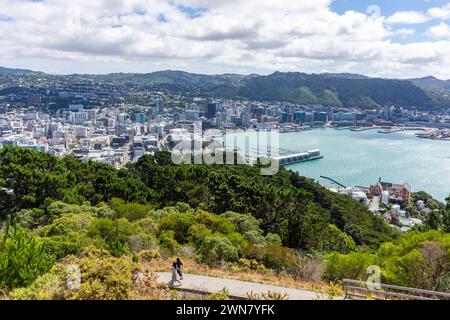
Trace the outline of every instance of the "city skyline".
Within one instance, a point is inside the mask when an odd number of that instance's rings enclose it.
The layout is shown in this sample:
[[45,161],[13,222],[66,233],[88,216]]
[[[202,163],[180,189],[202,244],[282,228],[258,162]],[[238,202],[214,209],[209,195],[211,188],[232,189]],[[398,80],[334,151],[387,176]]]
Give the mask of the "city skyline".
[[443,0],[421,0],[388,2],[384,0],[372,1],[323,0],[317,1],[264,1],[241,1],[163,0],[145,0],[101,1],[90,2],[82,0],[69,2],[49,0],[38,1],[0,0],[0,21],[0,66],[29,69],[55,74],[87,73],[98,74],[117,72],[145,73],[167,69],[208,74],[237,73],[242,74],[267,74],[277,71],[300,71],[308,73],[346,72],[386,78],[412,78],[432,75],[442,79],[450,79],[450,2]]

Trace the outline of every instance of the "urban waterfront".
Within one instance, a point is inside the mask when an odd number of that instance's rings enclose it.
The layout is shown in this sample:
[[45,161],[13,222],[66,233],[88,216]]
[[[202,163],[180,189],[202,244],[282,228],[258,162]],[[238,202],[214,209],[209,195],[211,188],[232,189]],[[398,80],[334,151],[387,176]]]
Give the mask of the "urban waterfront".
[[[280,134],[280,149],[295,152],[301,152],[310,150],[319,149],[323,158],[316,160],[284,166],[290,170],[297,171],[302,175],[313,179],[325,186],[332,187],[338,187],[327,180],[319,177],[324,176],[329,177],[349,187],[358,186],[367,187],[376,183],[380,177],[385,181],[399,184],[408,183],[412,188],[413,192],[424,191],[443,202],[450,192],[450,141],[422,139],[415,136],[416,131],[405,131],[388,134],[378,133],[378,129],[355,132],[350,130],[337,130],[333,128],[318,128],[311,130]],[[237,143],[238,148],[244,150],[244,145]]]
[[322,176],[330,177],[347,186],[368,186],[377,182],[380,176],[385,181],[396,183],[409,183],[414,191],[425,191],[440,201],[444,201],[450,192],[450,142],[422,139],[415,137],[415,132],[409,131],[387,134],[381,134],[374,130],[359,132],[347,130],[337,130],[330,128],[325,128],[301,132],[281,134],[280,147],[295,151],[301,151],[320,148],[323,159],[302,163],[290,165],[285,168],[299,172],[302,175],[312,178],[324,185],[330,186],[330,182],[319,177]]

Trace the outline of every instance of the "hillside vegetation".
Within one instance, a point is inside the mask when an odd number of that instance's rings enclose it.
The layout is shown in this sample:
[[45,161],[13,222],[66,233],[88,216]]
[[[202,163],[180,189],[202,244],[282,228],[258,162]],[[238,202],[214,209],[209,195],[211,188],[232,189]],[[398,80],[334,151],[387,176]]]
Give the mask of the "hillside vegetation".
[[334,194],[307,179],[285,169],[271,177],[259,175],[259,167],[241,166],[173,165],[168,153],[162,152],[147,156],[121,170],[96,162],[83,163],[71,157],[61,158],[19,148],[6,147],[0,150],[0,211],[4,222],[0,232],[0,288],[9,299],[172,299],[172,294],[156,282],[151,261],[171,261],[175,255],[216,270],[224,270],[218,273],[259,274],[253,279],[284,279],[288,276],[303,282],[335,281],[344,277],[363,278],[366,266],[377,262],[383,269],[383,280],[389,283],[443,289],[448,286],[448,238],[450,205],[435,214],[419,231],[398,237],[394,229],[350,197]]

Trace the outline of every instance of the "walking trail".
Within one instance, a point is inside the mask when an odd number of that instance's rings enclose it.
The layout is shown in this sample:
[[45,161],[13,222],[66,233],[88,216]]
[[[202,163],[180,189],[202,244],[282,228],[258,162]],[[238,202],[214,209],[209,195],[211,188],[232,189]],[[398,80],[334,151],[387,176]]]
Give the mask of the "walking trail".
[[199,293],[208,294],[220,292],[224,288],[228,289],[229,296],[238,299],[246,299],[249,293],[260,295],[270,292],[275,293],[287,294],[287,299],[292,300],[323,300],[327,299],[327,295],[311,291],[301,290],[277,286],[243,281],[196,275],[184,274],[184,278],[181,282],[181,286],[179,283],[171,284],[171,273],[156,273],[159,277],[159,281],[166,283],[168,287],[182,291],[189,291]]

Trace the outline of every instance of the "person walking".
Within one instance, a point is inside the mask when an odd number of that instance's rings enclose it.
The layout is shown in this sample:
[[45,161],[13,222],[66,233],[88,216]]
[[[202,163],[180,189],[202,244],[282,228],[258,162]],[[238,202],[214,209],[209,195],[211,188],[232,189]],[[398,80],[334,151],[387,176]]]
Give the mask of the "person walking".
[[183,275],[181,269],[183,265],[183,264],[180,258],[177,258],[176,262],[178,275],[179,275],[181,280],[183,280]]
[[176,262],[174,262],[172,266],[172,280],[171,282],[173,287],[177,281],[180,285],[182,283],[177,279],[178,267]]

